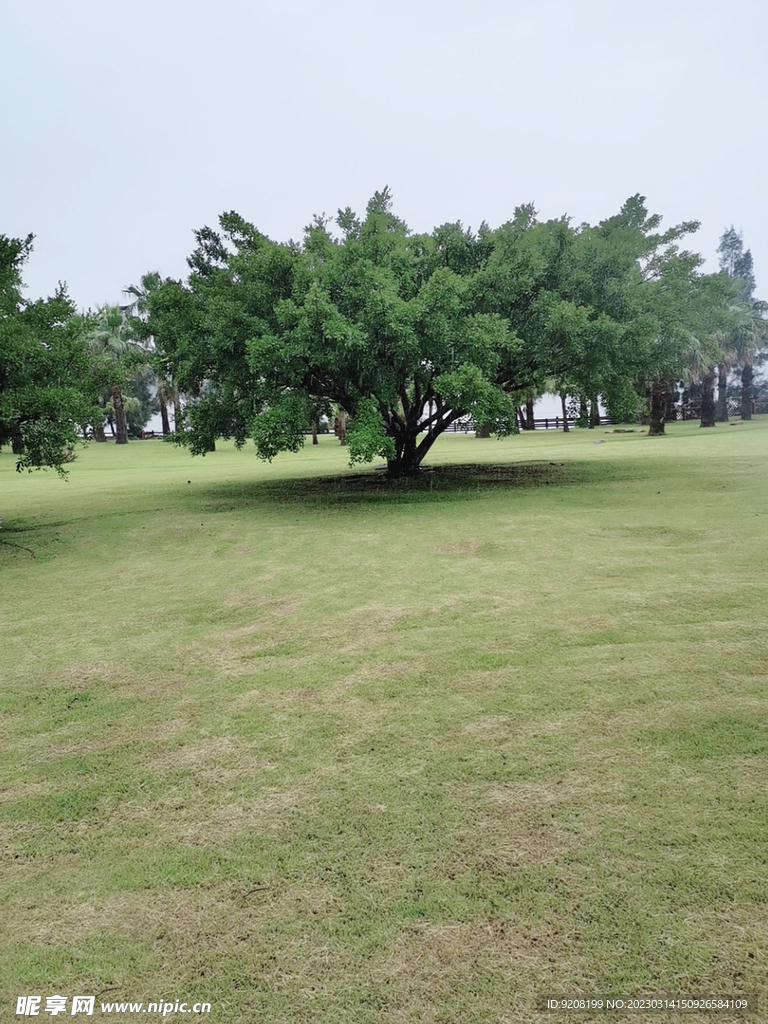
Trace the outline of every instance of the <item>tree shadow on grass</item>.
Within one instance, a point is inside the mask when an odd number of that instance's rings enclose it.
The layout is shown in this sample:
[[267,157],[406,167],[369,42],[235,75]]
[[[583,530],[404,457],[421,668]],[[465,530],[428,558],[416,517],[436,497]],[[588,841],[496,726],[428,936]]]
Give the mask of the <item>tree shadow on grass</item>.
[[465,464],[424,467],[417,476],[389,479],[383,469],[335,476],[320,476],[272,481],[228,482],[208,487],[199,493],[207,512],[229,511],[248,505],[260,506],[303,505],[314,508],[376,504],[427,503],[439,501],[463,501],[492,492],[547,487],[560,487],[587,484],[595,478],[594,467],[584,463],[527,462],[515,464]]

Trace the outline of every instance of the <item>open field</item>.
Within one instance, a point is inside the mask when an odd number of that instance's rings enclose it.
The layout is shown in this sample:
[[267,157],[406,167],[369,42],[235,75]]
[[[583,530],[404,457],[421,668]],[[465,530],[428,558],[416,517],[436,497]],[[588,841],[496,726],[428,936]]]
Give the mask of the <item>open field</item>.
[[[210,1000],[210,1020],[236,1024],[503,1024],[535,1020],[534,998],[543,993],[732,993],[768,991],[768,475],[768,421],[706,431],[680,423],[661,439],[598,430],[524,435],[501,442],[450,435],[435,447],[424,479],[387,485],[378,473],[353,475],[333,437],[267,466],[227,446],[201,460],[157,441],[88,447],[62,483],[52,474],[16,475],[9,452],[0,459],[0,844],[0,1020],[12,1020],[17,995],[92,994],[100,1001]],[[556,1022],[606,1020],[557,1013]]]

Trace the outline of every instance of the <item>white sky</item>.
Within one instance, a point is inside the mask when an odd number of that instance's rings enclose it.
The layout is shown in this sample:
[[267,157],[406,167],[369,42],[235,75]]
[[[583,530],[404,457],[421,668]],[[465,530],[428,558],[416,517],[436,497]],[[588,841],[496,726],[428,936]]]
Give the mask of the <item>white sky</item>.
[[754,255],[758,297],[768,298],[768,227],[767,0],[495,0],[392,0],[388,4],[359,0],[137,0],[119,5],[107,0],[4,0],[0,17],[0,140],[0,233],[37,236],[25,277],[31,298],[50,293],[61,278],[80,307],[121,300],[121,289],[149,270],[184,277],[195,228],[215,224],[221,211],[234,209],[278,241],[299,237],[312,215],[349,205],[360,213],[371,193],[388,183],[394,192],[395,211],[419,232],[446,221],[498,225],[522,202],[533,201],[543,218],[569,213],[577,223],[612,216],[627,197],[640,191],[667,225],[697,218],[703,227],[690,243],[717,270],[715,247],[724,229],[733,223]]

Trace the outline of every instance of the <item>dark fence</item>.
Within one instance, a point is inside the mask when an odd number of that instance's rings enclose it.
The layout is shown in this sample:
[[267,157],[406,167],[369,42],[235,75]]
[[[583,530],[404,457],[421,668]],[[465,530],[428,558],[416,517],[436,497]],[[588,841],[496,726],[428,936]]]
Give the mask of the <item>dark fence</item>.
[[[563,429],[565,419],[561,416],[553,416],[555,417],[535,418],[533,422],[535,429]],[[463,419],[455,422],[448,427],[446,432],[475,432],[476,426],[471,419]],[[613,425],[613,422],[608,416],[601,416],[600,421],[596,426],[608,426]],[[567,421],[570,429],[576,427],[578,422],[577,418],[568,417]]]
[[[472,433],[476,431],[476,425],[470,417],[455,421],[446,428],[446,433]],[[564,420],[561,416],[534,418],[534,429],[563,429]],[[600,421],[596,426],[612,426],[613,422],[608,416],[601,416]],[[568,424],[570,429],[576,427],[578,422],[577,418],[568,417]],[[336,432],[326,429],[317,431],[319,435]],[[308,435],[312,433],[311,428],[309,427],[303,432]]]

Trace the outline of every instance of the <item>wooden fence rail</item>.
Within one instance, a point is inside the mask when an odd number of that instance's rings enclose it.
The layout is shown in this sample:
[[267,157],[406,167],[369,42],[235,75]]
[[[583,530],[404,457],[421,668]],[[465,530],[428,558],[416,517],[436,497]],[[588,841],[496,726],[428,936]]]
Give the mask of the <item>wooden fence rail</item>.
[[[534,429],[563,429],[564,421],[563,416],[555,416],[553,417],[534,418]],[[456,421],[448,427],[446,432],[474,432],[476,428],[474,422],[470,419]],[[613,425],[613,421],[606,416],[601,416],[600,423],[596,426]],[[577,425],[577,418],[568,417],[567,421],[570,429]]]
[[[562,416],[535,418],[533,422],[535,429],[563,429],[564,420]],[[445,432],[462,433],[473,433],[477,429],[473,419],[465,418],[454,422],[447,427]],[[596,427],[613,425],[613,421],[606,416],[601,416],[600,422]],[[568,417],[568,424],[571,429],[577,425],[577,418]],[[319,434],[326,433],[335,433],[327,428],[318,432]],[[303,433],[312,434],[311,428],[308,427]]]

